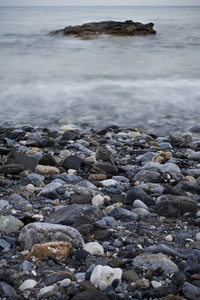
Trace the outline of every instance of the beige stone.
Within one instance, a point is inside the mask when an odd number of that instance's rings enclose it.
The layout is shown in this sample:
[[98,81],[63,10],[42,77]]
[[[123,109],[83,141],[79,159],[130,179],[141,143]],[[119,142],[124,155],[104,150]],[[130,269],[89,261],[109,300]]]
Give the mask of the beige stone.
[[153,157],[152,161],[155,162],[160,163],[164,163],[173,157],[172,156],[170,153],[162,151],[161,151],[154,157]]
[[42,175],[49,175],[56,174],[60,174],[60,170],[57,168],[52,166],[38,165],[37,165],[35,169],[35,172]]
[[70,254],[72,251],[72,247],[71,243],[67,242],[48,242],[50,243],[40,244],[36,244],[32,247],[30,252],[26,257],[25,259],[28,260],[38,261],[45,257],[52,256],[56,257],[58,259],[67,259]]
[[107,178],[108,177],[104,174],[90,174],[88,179],[91,181],[97,181],[106,180]]

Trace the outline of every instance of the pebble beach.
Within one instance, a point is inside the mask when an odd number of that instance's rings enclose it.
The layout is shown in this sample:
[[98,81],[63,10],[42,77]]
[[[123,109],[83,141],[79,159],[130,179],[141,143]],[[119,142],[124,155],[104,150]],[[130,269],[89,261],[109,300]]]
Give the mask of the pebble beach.
[[182,132],[179,125],[168,117],[164,125],[152,120],[143,127],[119,127],[115,125],[103,126],[97,129],[72,124],[68,118],[54,120],[49,127],[43,126],[19,125],[9,121],[3,122],[0,127],[0,300],[15,299],[69,299],[135,300],[144,299],[181,300],[186,299],[195,300],[200,299],[200,195],[200,142],[198,138],[200,127],[196,125]]

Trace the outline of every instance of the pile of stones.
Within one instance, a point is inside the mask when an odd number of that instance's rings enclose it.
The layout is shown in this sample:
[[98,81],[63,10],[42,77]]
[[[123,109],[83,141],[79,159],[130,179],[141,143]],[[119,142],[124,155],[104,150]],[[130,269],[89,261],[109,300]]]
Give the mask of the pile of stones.
[[0,128],[0,295],[0,299],[71,299],[75,300],[84,299],[120,300],[131,299],[160,299],[165,300],[200,299],[200,234],[199,230],[200,218],[200,141],[194,140],[191,132],[170,132],[165,136],[158,136],[149,132],[145,132],[138,128],[120,128],[116,126],[109,126],[100,130],[76,128],[68,123],[69,119],[63,119],[58,130],[27,125],[21,126],[4,121]]

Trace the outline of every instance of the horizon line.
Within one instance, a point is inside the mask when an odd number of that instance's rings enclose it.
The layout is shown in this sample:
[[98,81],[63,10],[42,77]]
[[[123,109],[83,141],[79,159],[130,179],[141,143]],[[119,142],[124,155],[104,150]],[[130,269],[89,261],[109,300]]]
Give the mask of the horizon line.
[[5,4],[7,5],[0,5],[0,7],[199,7],[200,5],[200,4],[198,5],[9,5]]

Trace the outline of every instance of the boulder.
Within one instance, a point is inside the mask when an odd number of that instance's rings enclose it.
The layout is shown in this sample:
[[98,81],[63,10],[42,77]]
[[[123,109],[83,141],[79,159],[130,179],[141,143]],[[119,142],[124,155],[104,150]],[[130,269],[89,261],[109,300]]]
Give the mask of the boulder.
[[83,204],[85,205],[77,204],[73,204],[71,205],[64,206],[60,208],[59,208],[54,212],[47,218],[46,222],[49,223],[69,225],[73,224],[80,216],[87,216],[91,217],[94,221],[102,218],[103,215],[101,209],[97,207],[91,206],[93,205]]
[[61,241],[65,241],[70,243],[74,246],[76,247],[83,246],[84,242],[80,234],[76,229],[69,226],[60,225],[56,224],[45,223],[35,222],[36,223],[31,223],[25,226],[22,230],[19,236],[18,240],[25,250],[30,250],[34,244],[42,244],[50,242]]
[[103,34],[111,35],[116,36],[134,36],[145,35],[156,34],[156,32],[153,28],[154,24],[153,23],[143,24],[139,22],[133,22],[132,20],[128,20],[124,22],[114,21],[108,21],[96,22],[86,23],[82,25],[72,26],[68,26],[63,29],[57,30],[49,33],[52,34],[62,34],[68,36],[74,36],[79,38],[86,39],[96,38]]

